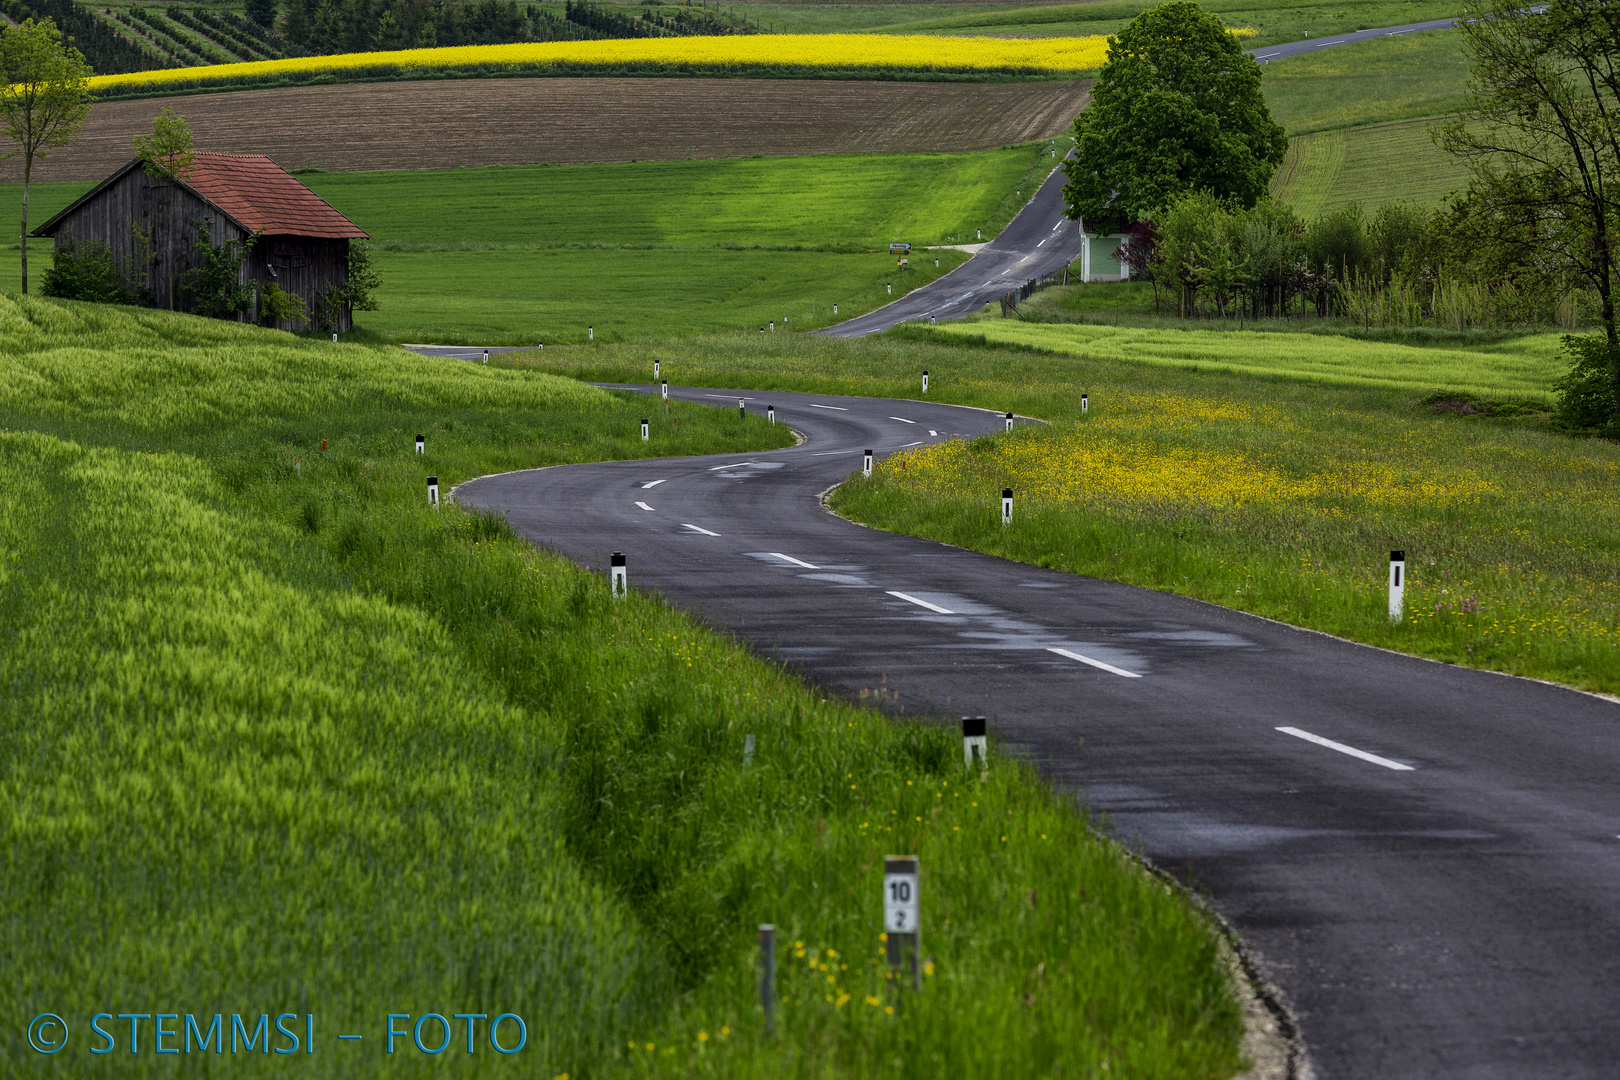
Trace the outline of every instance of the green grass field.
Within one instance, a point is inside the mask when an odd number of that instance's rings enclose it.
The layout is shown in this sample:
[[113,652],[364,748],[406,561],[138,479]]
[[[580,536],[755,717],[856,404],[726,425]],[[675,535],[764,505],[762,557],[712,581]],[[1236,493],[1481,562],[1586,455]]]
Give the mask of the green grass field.
[[[66,1052],[41,1058],[25,1047],[22,1022],[0,1026],[0,1059],[41,1077],[172,1075],[145,1023],[132,1056],[126,1021],[106,1021],[119,1053],[93,1059],[92,1013],[243,1014],[314,1013],[319,1053],[295,1060],[316,1077],[438,1077],[451,1062],[383,1047],[386,1013],[519,1013],[528,1047],[513,1060],[453,1040],[456,1075],[803,1077],[1101,1075],[1217,1078],[1237,1070],[1240,1026],[1212,928],[1026,769],[998,753],[985,780],[968,779],[952,732],[827,700],[651,597],[612,600],[600,576],[520,543],[499,520],[425,506],[425,473],[449,487],[474,474],[556,462],[781,446],[787,430],[679,402],[644,445],[636,432],[644,402],[540,374],[425,359],[389,347],[329,343],[165,313],[0,297],[0,726],[0,802],[9,828],[0,852],[0,1010],[14,1017],[58,1012],[73,1032]],[[927,881],[930,968],[920,997],[895,996],[879,960],[881,855],[919,852]],[[754,926],[769,920],[782,934],[779,1036],[766,1039],[755,1002]],[[230,1057],[231,1075],[283,1076],[289,1063],[260,1048]],[[754,763],[743,766],[743,734],[760,740]]]
[[1265,67],[1264,87],[1272,115],[1291,135],[1288,155],[1272,179],[1271,192],[1308,218],[1357,200],[1370,209],[1393,201],[1435,205],[1468,183],[1467,169],[1435,146],[1428,133],[1435,119],[1463,102],[1469,69],[1455,32],[1431,31],[1347,46],[1272,62]]
[[1264,66],[1263,87],[1272,116],[1291,136],[1445,114],[1465,99],[1468,64],[1455,31],[1429,31],[1326,49],[1316,53],[1272,61]]
[[[1611,692],[1620,691],[1620,448],[1609,442],[1567,440],[1537,421],[1433,414],[1419,404],[1422,390],[1492,388],[1528,397],[1546,394],[1548,377],[1562,372],[1549,337],[1426,349],[1321,336],[1031,326],[1006,319],[1009,333],[1059,331],[1077,346],[1063,355],[983,346],[970,337],[1004,321],[988,320],[953,333],[918,327],[855,343],[792,337],[753,348],[729,338],[526,354],[510,363],[605,380],[644,378],[656,356],[672,381],[686,384],[916,397],[918,371],[931,371],[930,398],[1049,419],[1051,425],[898,459],[881,467],[878,484],[842,487],[834,504],[857,520],[1060,569],[1168,590],[1400,651]],[[1391,628],[1384,615],[1384,557],[1394,547],[1409,551],[1411,619]],[[1009,484],[1020,492],[1020,525],[1003,532],[997,514],[999,491]],[[1090,413],[1079,415],[1080,393],[1090,394]]]
[[1466,189],[1471,178],[1466,166],[1435,145],[1430,134],[1436,120],[1420,119],[1298,136],[1290,140],[1289,153],[1272,180],[1271,195],[1290,204],[1307,219],[1356,201],[1369,211],[1386,203],[1405,202],[1437,207],[1452,193]]
[[1379,387],[1420,393],[1443,390],[1497,397],[1518,397],[1551,401],[1552,382],[1567,370],[1559,334],[1532,335],[1494,344],[1424,346],[1353,339],[1341,336],[1260,331],[1237,333],[1197,328],[1176,330],[1024,322],[1016,319],[984,318],[931,328],[939,337],[975,339],[988,344],[1007,344],[1061,354],[1082,362],[1105,361],[1136,363],[1193,372],[1216,371],[1333,385]]
[[[973,154],[840,156],[370,173],[304,173],[304,182],[373,235],[382,280],[379,311],[359,314],[359,325],[398,341],[523,344],[585,341],[589,325],[608,340],[723,330],[756,331],[773,320],[808,329],[864,313],[953,268],[966,257],[957,251],[913,252],[908,269],[898,270],[886,247],[892,240],[922,245],[972,242],[977,228],[989,239],[1016,213],[1052,167],[1050,153],[1032,145]],[[32,189],[30,220],[37,226],[88,188],[84,184],[40,184]],[[51,262],[48,240],[30,243],[34,290]],[[0,187],[0,215],[20,216],[20,184]],[[0,285],[18,288],[16,241],[0,251],[7,267]]]

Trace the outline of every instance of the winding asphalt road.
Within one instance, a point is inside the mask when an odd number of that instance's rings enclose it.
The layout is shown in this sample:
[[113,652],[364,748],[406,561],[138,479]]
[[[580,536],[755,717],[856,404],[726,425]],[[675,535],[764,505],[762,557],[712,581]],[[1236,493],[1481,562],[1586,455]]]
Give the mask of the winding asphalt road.
[[1065,217],[1062,190],[1066,177],[1055,168],[1030,200],[1001,232],[957,269],[873,312],[818,331],[821,335],[850,338],[884,331],[903,322],[959,319],[979,311],[985,305],[1018,288],[1031,279],[1059,271],[1080,256],[1082,241],[1078,222]]
[[[1194,883],[1240,930],[1297,1014],[1321,1078],[1613,1078],[1620,1068],[1620,797],[1620,705],[1553,686],[1407,658],[1161,593],[1034,568],[919,539],[872,531],[828,514],[818,495],[860,469],[862,453],[998,431],[1003,419],[981,411],[916,401],[742,393],[752,414],[769,404],[807,439],[794,449],[751,455],[577,465],[479,478],[455,489],[458,503],[502,512],[519,532],[586,565],[606,567],[611,550],[626,552],[632,587],[655,591],[841,695],[921,716],[989,715],[992,733],[1029,758],[1159,865]],[[673,396],[735,409],[737,392],[681,388]]]

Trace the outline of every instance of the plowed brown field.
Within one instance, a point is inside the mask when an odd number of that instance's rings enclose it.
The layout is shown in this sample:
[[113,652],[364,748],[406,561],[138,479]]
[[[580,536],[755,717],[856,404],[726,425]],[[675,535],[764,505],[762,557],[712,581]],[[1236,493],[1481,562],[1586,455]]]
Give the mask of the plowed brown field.
[[[148,130],[161,105],[172,104],[187,118],[199,149],[266,153],[285,168],[316,167],[336,171],[356,171],[723,157],[978,150],[1062,134],[1087,101],[1089,81],[1002,84],[678,78],[516,78],[336,85],[244,91],[96,104],[78,141],[35,167],[35,180],[85,181],[101,179],[132,156],[131,137]],[[0,164],[0,180],[21,180],[21,164],[15,157]]]

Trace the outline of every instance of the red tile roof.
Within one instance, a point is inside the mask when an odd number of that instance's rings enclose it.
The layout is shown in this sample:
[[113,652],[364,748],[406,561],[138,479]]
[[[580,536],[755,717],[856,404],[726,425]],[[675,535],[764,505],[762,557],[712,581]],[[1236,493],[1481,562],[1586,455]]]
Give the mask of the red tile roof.
[[367,238],[367,234],[265,155],[196,151],[193,168],[184,182],[249,229],[269,234],[327,238]]

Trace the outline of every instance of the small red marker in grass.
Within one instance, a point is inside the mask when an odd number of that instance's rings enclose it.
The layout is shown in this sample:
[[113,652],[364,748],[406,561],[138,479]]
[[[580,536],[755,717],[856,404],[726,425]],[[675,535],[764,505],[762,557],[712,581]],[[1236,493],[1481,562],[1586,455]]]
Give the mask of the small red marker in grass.
[[321,445],[321,451],[325,453],[327,446],[327,440],[323,439]]

